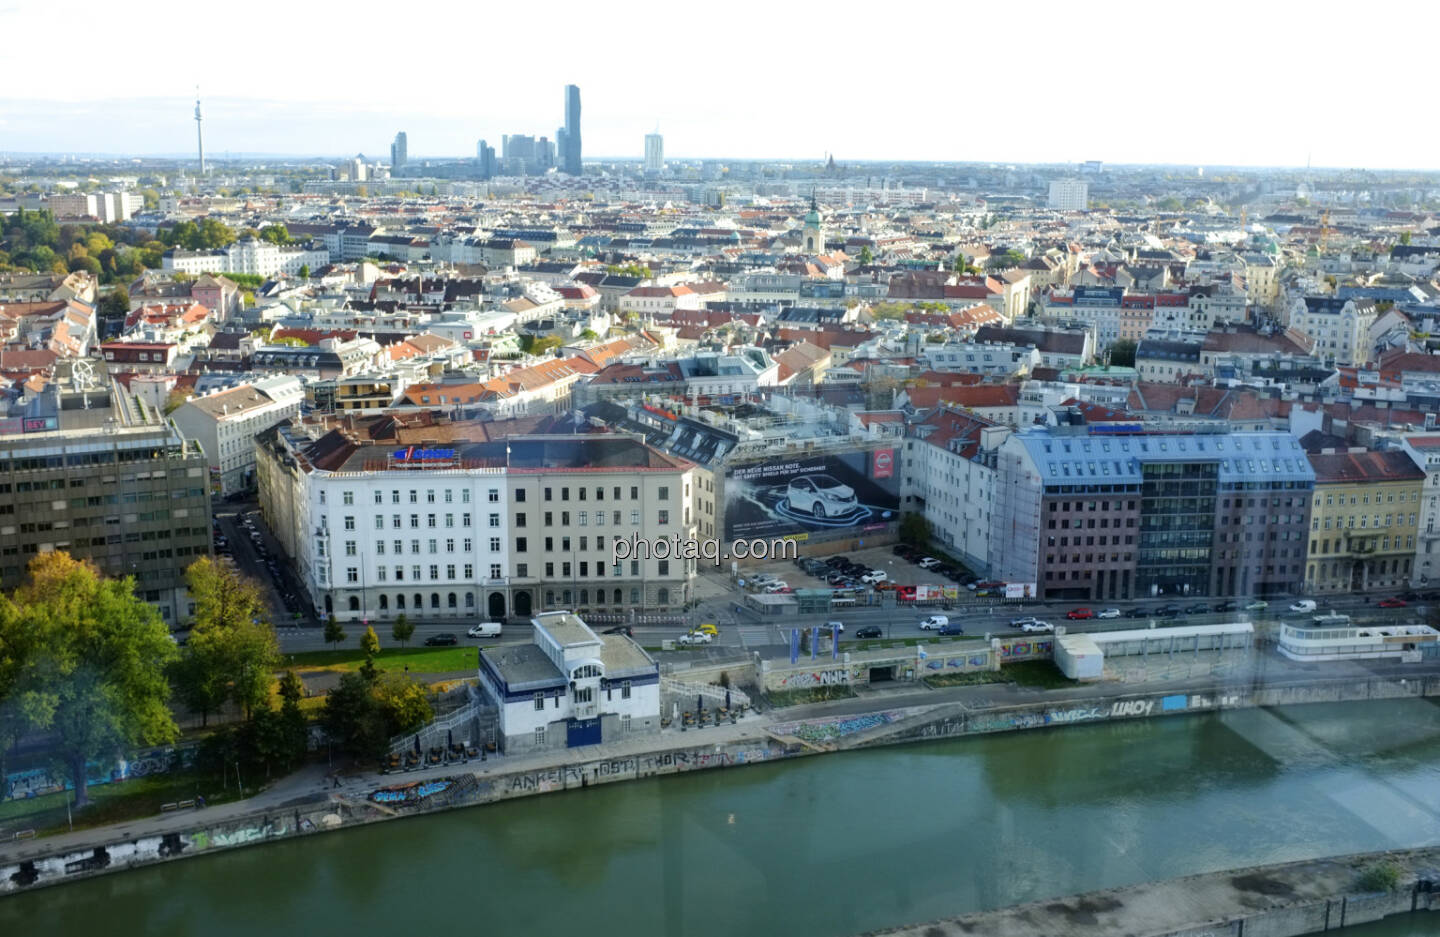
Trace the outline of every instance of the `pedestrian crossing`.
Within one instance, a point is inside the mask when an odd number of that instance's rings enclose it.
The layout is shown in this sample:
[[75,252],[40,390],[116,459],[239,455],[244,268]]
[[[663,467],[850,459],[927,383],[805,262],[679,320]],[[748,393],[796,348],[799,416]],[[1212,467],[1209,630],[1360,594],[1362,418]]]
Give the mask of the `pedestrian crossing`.
[[761,646],[779,643],[779,639],[770,625],[753,625],[751,626],[739,626],[738,631],[742,647]]

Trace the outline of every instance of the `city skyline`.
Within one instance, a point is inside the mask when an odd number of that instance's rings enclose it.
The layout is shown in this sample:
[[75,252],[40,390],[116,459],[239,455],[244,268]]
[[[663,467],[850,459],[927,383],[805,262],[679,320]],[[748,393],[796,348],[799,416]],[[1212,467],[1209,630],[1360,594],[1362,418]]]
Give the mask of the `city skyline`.
[[[1047,55],[1017,54],[983,92],[967,92],[948,55],[905,55],[905,81],[857,82],[827,92],[847,119],[827,119],[823,108],[796,110],[794,91],[820,90],[774,80],[775,68],[794,56],[817,56],[837,67],[858,57],[880,64],[915,44],[914,22],[934,15],[921,5],[903,6],[859,35],[844,20],[811,23],[803,13],[744,5],[714,27],[711,48],[726,48],[726,67],[691,71],[683,81],[658,81],[643,69],[621,72],[604,65],[585,34],[546,36],[546,54],[566,63],[553,82],[513,83],[503,77],[524,68],[535,51],[524,44],[492,50],[478,82],[463,57],[435,56],[422,79],[370,82],[363,97],[342,88],[319,94],[297,66],[293,45],[256,48],[245,70],[204,73],[206,149],[211,153],[383,156],[396,129],[409,131],[412,159],[470,156],[477,139],[497,140],[507,131],[552,136],[557,125],[555,84],[580,86],[587,101],[583,149],[590,158],[642,158],[644,135],[660,120],[669,159],[810,159],[834,152],[837,161],[1074,162],[1093,159],[1122,164],[1299,166],[1440,169],[1421,133],[1356,133],[1354,126],[1405,128],[1416,118],[1403,95],[1378,95],[1352,78],[1313,64],[1334,39],[1327,24],[1260,7],[1217,2],[1202,14],[1157,21],[1143,5],[1119,4],[1105,17],[1072,17],[1058,3],[1040,7],[1031,21],[1055,27],[1037,34]],[[17,73],[46,76],[23,96],[0,98],[0,151],[11,153],[175,154],[193,151],[192,79],[157,78],[158,69],[117,69],[100,84],[87,74],[50,68],[39,45],[26,43],[8,52]],[[207,30],[207,13],[167,16],[174,4],[163,0],[153,17],[137,20],[95,3],[81,5],[119,45],[156,44]],[[251,15],[298,31],[323,27],[324,15],[261,0]],[[669,19],[639,15],[625,34],[635,48],[674,40]],[[43,11],[13,6],[0,9],[0,31],[23,36],[43,27]],[[433,21],[460,35],[482,24],[474,10],[441,7]],[[487,31],[535,32],[522,10],[487,11]],[[1440,10],[1412,3],[1401,14],[1421,34],[1440,23]],[[1384,40],[1378,25],[1361,21],[1347,34],[1352,41]],[[360,15],[386,16],[382,5],[360,3]],[[1170,47],[1184,44],[1183,69]]]

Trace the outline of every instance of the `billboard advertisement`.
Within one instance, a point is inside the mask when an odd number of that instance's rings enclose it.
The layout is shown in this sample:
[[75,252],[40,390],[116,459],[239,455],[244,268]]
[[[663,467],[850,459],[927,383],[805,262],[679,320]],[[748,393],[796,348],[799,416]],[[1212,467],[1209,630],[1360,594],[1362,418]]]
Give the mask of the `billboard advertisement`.
[[1005,598],[1010,599],[1031,599],[1036,597],[1036,583],[1006,583],[1005,588]]
[[726,470],[724,528],[727,539],[751,538],[851,536],[880,528],[899,519],[899,478],[894,469],[894,449],[881,449],[783,457],[729,466]]

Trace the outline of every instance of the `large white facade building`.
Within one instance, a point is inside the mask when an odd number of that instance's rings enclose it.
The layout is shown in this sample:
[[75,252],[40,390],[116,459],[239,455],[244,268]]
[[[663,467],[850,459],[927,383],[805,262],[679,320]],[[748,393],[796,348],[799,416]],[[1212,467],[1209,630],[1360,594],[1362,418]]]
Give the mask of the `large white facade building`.
[[330,252],[318,246],[281,246],[252,238],[247,238],[222,249],[211,251],[189,251],[178,249],[167,250],[162,258],[162,269],[196,275],[204,273],[235,274],[250,274],[269,278],[281,273],[295,275],[305,266],[315,269],[330,263]]
[[660,685],[658,665],[637,643],[622,635],[596,635],[580,617],[568,610],[540,614],[532,620],[532,643],[483,649],[480,654],[479,686],[498,709],[501,746],[508,755],[617,741],[637,734],[658,732],[660,725]]
[[325,427],[282,425],[257,446],[261,509],[291,558],[317,610],[350,621],[392,618],[403,612],[412,619],[501,619],[513,614],[525,618],[542,609],[573,608],[626,614],[640,608],[681,608],[692,599],[697,562],[657,549],[612,563],[614,540],[692,541],[697,520],[691,506],[695,466],[647,447],[639,438],[623,435],[490,437],[488,442],[449,441],[442,449],[425,443],[377,442],[368,435],[372,422],[356,418],[311,439],[301,428],[320,433]]
[[905,442],[903,469],[905,511],[919,510],[928,522],[931,536],[980,575],[988,575],[991,566],[990,547],[991,514],[995,503],[996,449],[1010,433],[1010,429],[954,408],[942,407],[914,426],[914,435]]
[[1055,211],[1088,211],[1088,183],[1080,180],[1056,180],[1049,183],[1048,208]]
[[193,398],[176,409],[171,416],[172,421],[186,436],[199,442],[209,461],[211,493],[228,495],[251,488],[255,485],[255,437],[278,423],[298,415],[303,397],[303,389],[298,377],[278,375]]

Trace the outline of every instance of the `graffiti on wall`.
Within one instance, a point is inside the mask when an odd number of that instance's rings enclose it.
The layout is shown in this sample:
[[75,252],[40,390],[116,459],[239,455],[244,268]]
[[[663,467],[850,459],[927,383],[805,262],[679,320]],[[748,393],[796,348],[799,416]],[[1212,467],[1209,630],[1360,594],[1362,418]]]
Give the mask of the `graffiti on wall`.
[[453,782],[443,778],[429,781],[390,786],[375,790],[368,796],[372,802],[389,806],[413,806],[436,794],[443,792],[450,788]]
[[838,668],[821,671],[803,671],[790,674],[780,680],[781,687],[790,688],[849,684],[850,680],[849,670],[845,668]]
[[801,721],[773,726],[772,731],[778,735],[789,735],[810,742],[832,742],[849,735],[896,721],[901,715],[897,710],[826,719]]
[[[198,748],[195,744],[173,748],[160,748],[136,753],[112,763],[94,761],[87,763],[87,785],[95,786],[192,767]],[[68,779],[52,774],[48,767],[36,767],[6,774],[0,787],[0,801],[36,797],[69,789],[73,786]]]

